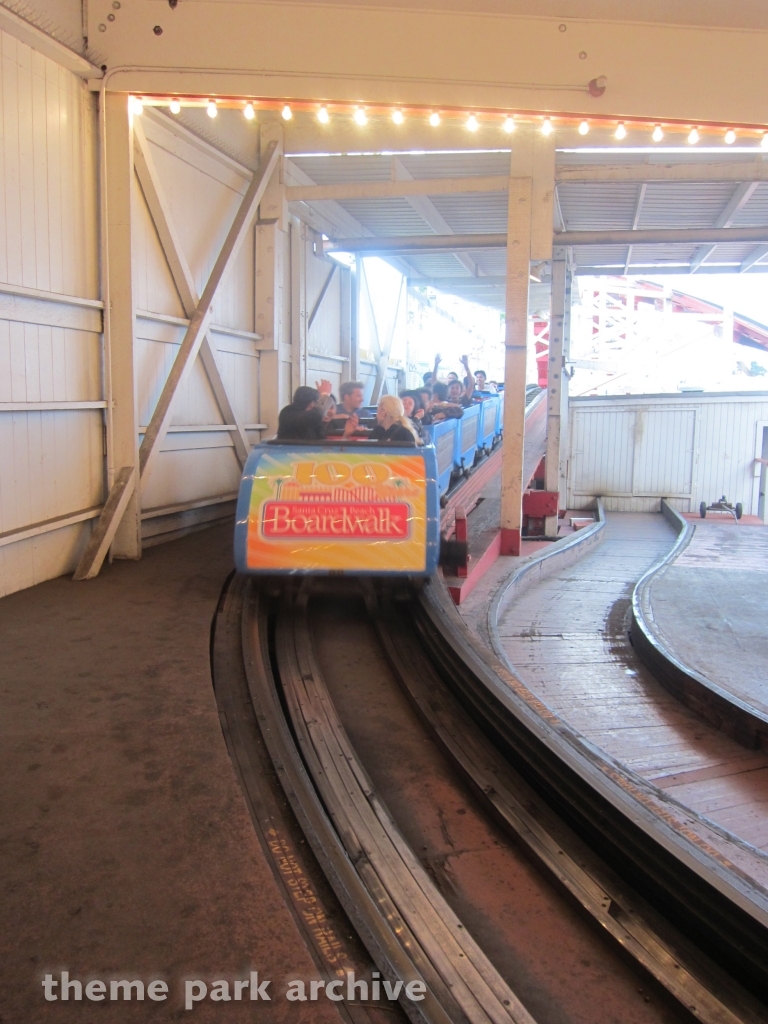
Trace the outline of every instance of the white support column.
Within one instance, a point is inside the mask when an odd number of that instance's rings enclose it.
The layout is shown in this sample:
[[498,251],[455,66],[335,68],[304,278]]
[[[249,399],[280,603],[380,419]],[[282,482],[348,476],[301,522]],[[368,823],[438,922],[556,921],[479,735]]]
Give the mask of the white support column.
[[560,475],[559,484],[560,500],[560,508],[567,508],[569,457],[569,433],[570,429],[569,412],[569,392],[570,378],[565,372],[567,362],[570,360],[572,312],[572,290],[574,285],[573,274],[571,264],[567,261],[566,268],[563,333],[563,371],[561,380],[560,447]]
[[[257,346],[260,350],[259,365],[259,421],[267,425],[267,436],[276,432],[279,412],[291,393],[290,368],[290,339],[286,337],[286,325],[284,321],[285,260],[288,243],[287,233],[278,227],[278,220],[259,223],[256,228],[256,283],[255,290],[256,312],[256,331],[262,337]],[[283,354],[288,351],[287,361]]]
[[[126,485],[121,483],[121,504],[125,511],[113,529],[105,530],[105,535],[112,534],[111,553],[113,557],[135,559],[141,558],[141,525],[138,486],[138,416],[134,366],[134,307],[132,281],[132,244],[133,134],[127,95],[105,93],[105,140],[102,181],[104,218],[102,257],[108,321],[109,365],[108,393],[111,397],[111,461],[115,478],[131,478],[127,487],[131,495],[125,499]],[[95,563],[89,566],[78,566],[85,576]],[[103,558],[106,550],[93,552]],[[116,481],[109,480],[110,493]]]
[[501,555],[519,555],[521,547],[524,439],[529,277],[530,270],[532,179],[509,177],[509,194],[506,299],[504,430],[502,458],[501,531]]
[[339,269],[340,275],[340,354],[347,360],[342,364],[341,377],[341,383],[356,379],[352,375],[352,298],[353,294],[352,279],[352,270],[343,267]]
[[[279,172],[273,175],[265,191],[259,210],[259,221],[256,227],[255,283],[256,331],[262,337],[257,346],[260,350],[259,367],[259,421],[267,424],[266,437],[276,433],[280,408],[289,401],[292,390],[291,371],[291,341],[284,315],[286,298],[286,274],[289,255],[289,234],[288,211],[283,180],[283,158],[280,159]],[[273,140],[283,149],[283,126],[277,122],[260,125],[260,147],[262,153]]]
[[360,380],[360,364],[359,360],[360,346],[359,330],[360,274],[361,263],[356,256],[354,263],[350,269],[350,360],[349,364],[350,380]]
[[306,385],[307,379],[306,367],[307,359],[307,313],[306,290],[306,226],[301,222],[292,220],[290,226],[291,310],[292,392],[298,387]]
[[[545,460],[545,491],[550,492],[559,492],[560,484],[562,429],[562,394],[564,381],[563,364],[564,324],[567,270],[563,250],[558,250],[552,264],[552,280],[547,389],[547,434]],[[558,515],[545,517],[545,537],[556,538],[558,533]]]

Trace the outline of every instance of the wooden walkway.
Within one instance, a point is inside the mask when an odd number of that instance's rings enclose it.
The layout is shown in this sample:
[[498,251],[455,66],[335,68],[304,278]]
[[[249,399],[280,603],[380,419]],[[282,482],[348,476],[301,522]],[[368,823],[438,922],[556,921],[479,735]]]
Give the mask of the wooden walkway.
[[765,752],[751,751],[713,729],[664,690],[639,661],[627,640],[628,614],[633,584],[674,541],[674,532],[660,514],[612,514],[608,516],[606,542],[591,555],[528,591],[508,608],[498,624],[505,652],[526,686],[574,729],[672,800],[708,820],[730,845],[741,868],[765,887],[768,877],[768,757]]
[[[763,723],[768,720],[768,531],[765,526],[735,525],[733,521],[712,518],[697,521],[692,539],[673,562],[649,580],[647,601],[652,615],[651,628],[662,645],[695,674],[703,677],[702,700],[706,700],[706,682],[738,703]],[[691,620],[696,621],[696,630],[689,629]],[[760,733],[768,734],[764,723]]]

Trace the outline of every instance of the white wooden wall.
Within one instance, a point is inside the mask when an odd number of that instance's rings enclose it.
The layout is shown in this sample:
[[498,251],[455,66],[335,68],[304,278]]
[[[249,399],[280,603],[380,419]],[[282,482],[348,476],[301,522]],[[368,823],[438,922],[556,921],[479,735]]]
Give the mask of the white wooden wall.
[[[104,501],[106,468],[105,393],[99,255],[99,209],[96,96],[76,76],[0,31],[0,194],[4,209],[0,221],[0,596],[74,570]],[[275,345],[256,334],[259,227],[253,229],[224,283],[214,308],[212,330],[225,387],[252,444],[275,429],[275,394],[282,406],[298,384],[328,377],[335,388],[354,375],[373,384],[376,364],[357,359],[352,274],[338,266],[319,304],[332,264],[318,252],[319,237],[309,226],[293,221],[281,235],[283,246],[275,300],[280,306]],[[241,471],[228,424],[224,422],[202,364],[198,360],[174,401],[172,424],[142,495],[142,538],[145,546],[232,514]],[[198,293],[202,292],[252,173],[163,114],[146,110],[141,121],[164,194]],[[139,432],[147,425],[185,332],[184,313],[138,179],[134,177],[132,232],[133,314],[133,359]],[[387,391],[397,390],[397,370],[389,369]]]
[[758,424],[768,421],[768,393],[715,395],[616,396],[571,399],[568,462],[568,508],[587,508],[595,496],[603,496],[606,509],[616,511],[658,511],[661,497],[667,497],[679,511],[695,511],[703,499],[709,503],[725,494],[730,502],[742,502],[745,513],[758,514],[759,479],[755,462]]
[[103,407],[101,329],[98,263],[95,98],[80,79],[7,34],[0,31],[0,361],[0,596],[71,570],[76,563],[103,497]]
[[[142,533],[145,541],[189,525],[190,513],[199,521],[227,511],[238,489],[241,470],[230,434],[199,358],[174,402],[172,424],[142,497]],[[144,114],[142,122],[151,152],[198,294],[202,292],[250,178],[250,172],[169,120]],[[133,243],[135,326],[135,363],[139,428],[146,427],[184,336],[185,315],[140,186],[135,177]],[[212,331],[227,392],[253,444],[259,439],[259,354],[255,330],[255,246],[253,230],[221,287],[214,308]]]

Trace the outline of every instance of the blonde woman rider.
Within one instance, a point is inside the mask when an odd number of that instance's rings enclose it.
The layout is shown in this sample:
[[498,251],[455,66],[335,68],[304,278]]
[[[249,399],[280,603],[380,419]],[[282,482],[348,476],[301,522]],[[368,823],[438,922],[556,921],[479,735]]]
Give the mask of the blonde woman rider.
[[[376,425],[370,432],[363,435],[383,443],[392,442],[407,442],[413,444],[422,444],[416,432],[405,415],[403,403],[396,395],[385,395],[379,400],[376,416],[377,421]],[[361,432],[357,430],[357,417],[353,415],[348,421],[345,430],[345,436],[361,436]]]

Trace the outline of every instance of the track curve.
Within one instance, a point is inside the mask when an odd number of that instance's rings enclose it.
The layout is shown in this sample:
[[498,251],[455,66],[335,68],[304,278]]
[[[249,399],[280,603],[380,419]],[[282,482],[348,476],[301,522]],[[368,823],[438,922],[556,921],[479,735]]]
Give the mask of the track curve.
[[[241,616],[240,684],[290,811],[312,850],[312,871],[321,872],[338,921],[345,915],[357,936],[343,963],[320,965],[327,972],[364,971],[366,955],[392,983],[425,982],[425,999],[400,1001],[411,1020],[472,1023],[592,1020],[573,993],[578,963],[550,963],[547,981],[526,958],[526,947],[544,943],[541,933],[571,935],[564,946],[574,958],[579,947],[611,964],[600,981],[607,1004],[616,999],[616,1021],[696,1019],[727,1024],[768,1019],[754,992],[763,990],[765,929],[681,859],[671,856],[624,807],[619,807],[558,748],[563,740],[519,702],[504,668],[477,649],[436,581],[420,593],[341,581],[249,581],[233,579],[217,619],[212,645],[217,700],[233,708],[234,619]],[[492,879],[501,895],[519,870],[510,858],[538,864],[537,883],[559,894],[540,897],[540,905],[558,903],[545,924],[510,922],[471,873],[452,875],[431,848],[429,823],[445,801],[462,806],[462,827],[473,826],[475,875]],[[254,729],[233,736],[224,711],[225,732],[236,764],[247,760]],[[423,766],[420,779],[401,769],[408,756]],[[349,1003],[344,1012],[374,1014],[380,1010]],[[399,757],[396,737],[411,735],[411,746]],[[576,926],[577,911],[589,914],[592,924]],[[229,663],[220,655],[223,638],[229,637]],[[350,646],[359,652],[352,672],[348,664]],[[644,995],[627,1011],[639,986]],[[571,985],[571,1008],[564,995]]]

